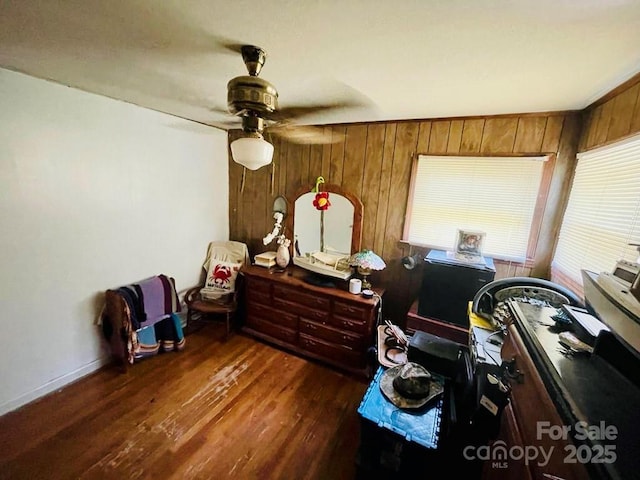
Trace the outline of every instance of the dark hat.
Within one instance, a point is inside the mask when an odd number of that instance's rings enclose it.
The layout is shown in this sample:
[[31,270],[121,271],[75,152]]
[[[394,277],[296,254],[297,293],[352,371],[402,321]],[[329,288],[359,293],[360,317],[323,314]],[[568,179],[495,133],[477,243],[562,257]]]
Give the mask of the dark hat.
[[400,408],[412,409],[419,408],[426,404],[431,399],[442,393],[443,389],[442,385],[432,377],[430,372],[420,365],[412,361],[389,369],[384,372],[380,380],[380,387],[383,394],[395,405]]

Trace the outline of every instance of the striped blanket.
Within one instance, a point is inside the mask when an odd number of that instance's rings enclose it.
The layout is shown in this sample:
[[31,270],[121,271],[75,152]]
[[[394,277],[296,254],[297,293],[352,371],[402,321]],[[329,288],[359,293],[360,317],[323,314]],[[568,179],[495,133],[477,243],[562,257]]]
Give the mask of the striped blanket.
[[178,313],[182,310],[173,278],[161,274],[133,284],[127,285],[106,292],[106,302],[102,317],[103,333],[110,344],[113,355],[132,364],[137,359],[154,355],[161,351],[179,351],[185,347],[185,339]]

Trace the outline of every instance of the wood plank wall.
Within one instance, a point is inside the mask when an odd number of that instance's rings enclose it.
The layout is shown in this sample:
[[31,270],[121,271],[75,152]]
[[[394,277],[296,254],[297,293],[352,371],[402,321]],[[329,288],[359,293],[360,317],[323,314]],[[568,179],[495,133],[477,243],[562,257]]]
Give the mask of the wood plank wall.
[[584,125],[580,141],[579,151],[584,151],[616,141],[635,134],[640,133],[640,73],[633,77],[585,109],[583,113],[584,117]]
[[[276,196],[283,195],[292,203],[294,192],[304,185],[312,185],[318,176],[323,176],[327,183],[336,184],[360,197],[364,205],[362,247],[372,249],[384,258],[388,268],[371,276],[373,284],[386,286],[385,316],[402,325],[419,287],[421,276],[420,269],[409,271],[402,267],[401,260],[404,255],[427,252],[401,242],[413,159],[419,154],[541,154],[554,153],[548,202],[542,214],[542,227],[532,268],[511,264],[497,264],[497,278],[520,275],[546,276],[548,272],[565,198],[564,193],[573,170],[580,129],[580,115],[574,112],[549,113],[385,122],[324,126],[325,133],[340,142],[323,145],[299,145],[276,138],[270,139],[275,148],[273,164],[255,171],[245,170],[229,158],[230,186],[230,239],[246,242],[252,255],[271,248],[262,245],[262,238],[273,228],[272,205]],[[229,132],[230,143],[238,132]]]

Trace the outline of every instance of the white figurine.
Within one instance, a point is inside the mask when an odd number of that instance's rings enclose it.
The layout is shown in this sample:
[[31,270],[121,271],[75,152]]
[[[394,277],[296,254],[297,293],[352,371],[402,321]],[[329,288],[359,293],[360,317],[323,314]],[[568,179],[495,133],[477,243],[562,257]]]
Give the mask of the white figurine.
[[284,217],[283,212],[275,211],[272,217],[276,220],[272,232],[268,233],[263,239],[263,244],[267,245],[273,241],[277,236],[277,243],[286,247],[290,246],[290,240],[280,233],[282,228],[282,221]]

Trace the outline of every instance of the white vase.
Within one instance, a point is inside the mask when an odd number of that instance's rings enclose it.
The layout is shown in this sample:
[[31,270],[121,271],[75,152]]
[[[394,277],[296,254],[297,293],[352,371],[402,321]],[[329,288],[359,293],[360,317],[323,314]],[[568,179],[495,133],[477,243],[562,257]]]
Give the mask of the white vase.
[[290,259],[290,253],[288,248],[283,245],[279,245],[276,252],[276,264],[281,268],[285,268],[288,266]]

